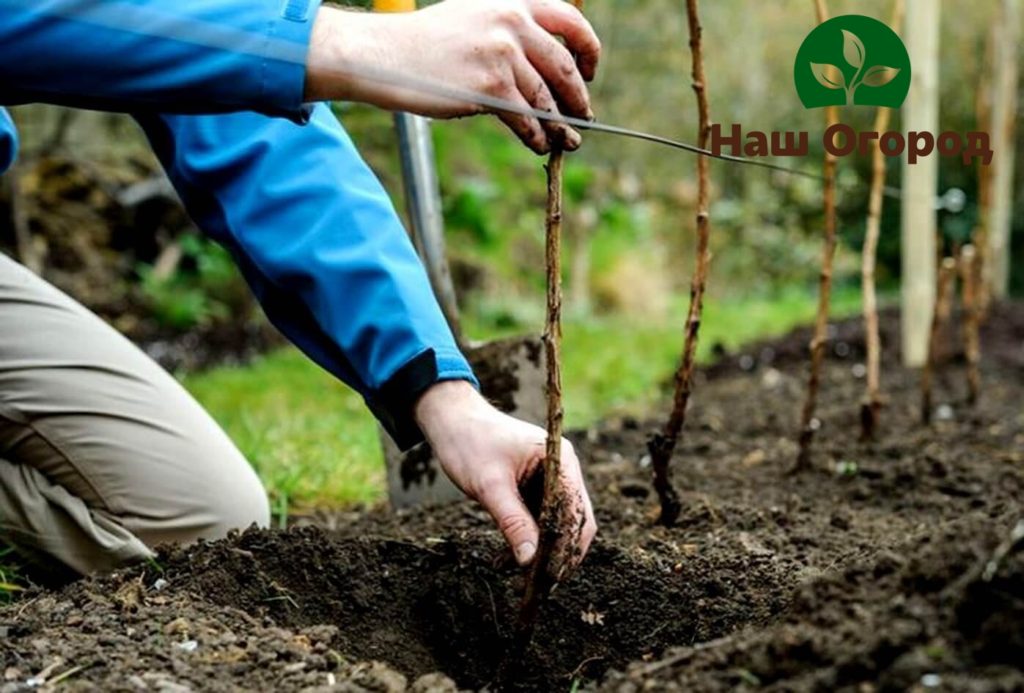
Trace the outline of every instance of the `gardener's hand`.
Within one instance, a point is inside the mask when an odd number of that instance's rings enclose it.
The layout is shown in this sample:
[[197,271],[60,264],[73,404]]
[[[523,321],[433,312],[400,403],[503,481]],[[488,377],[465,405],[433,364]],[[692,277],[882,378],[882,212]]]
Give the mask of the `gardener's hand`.
[[[447,0],[411,14],[372,14],[321,8],[315,22],[307,66],[306,96],[310,100],[349,100],[439,118],[451,118],[491,111],[488,107],[458,101],[382,81],[379,76],[388,74],[503,99],[519,106],[590,119],[592,115],[586,81],[592,80],[600,57],[600,43],[590,24],[575,7],[561,0]],[[580,146],[580,135],[566,125],[542,123],[534,117],[499,112],[499,116],[533,151],[547,153],[553,141],[560,141],[570,150]],[[378,72],[377,78],[368,75],[360,66]]]
[[[451,480],[469,496],[479,501],[492,516],[522,566],[533,561],[539,538],[538,525],[520,496],[519,487],[541,467],[545,456],[546,431],[504,414],[493,407],[466,381],[452,381],[433,385],[416,404],[416,417],[444,470]],[[579,462],[570,443],[563,439],[561,461],[561,481],[567,504],[562,522],[563,541],[555,549],[551,565],[552,576],[558,580],[564,579],[582,560],[596,532],[596,524],[590,500],[583,482]]]

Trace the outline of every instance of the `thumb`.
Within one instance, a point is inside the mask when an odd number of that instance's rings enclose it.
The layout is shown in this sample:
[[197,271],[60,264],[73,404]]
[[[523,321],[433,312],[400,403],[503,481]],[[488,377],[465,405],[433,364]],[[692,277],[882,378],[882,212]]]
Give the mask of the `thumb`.
[[535,520],[528,510],[519,494],[517,487],[511,481],[507,483],[495,486],[481,499],[481,503],[495,521],[512,550],[518,563],[522,566],[529,564],[535,556],[539,535],[539,530]]

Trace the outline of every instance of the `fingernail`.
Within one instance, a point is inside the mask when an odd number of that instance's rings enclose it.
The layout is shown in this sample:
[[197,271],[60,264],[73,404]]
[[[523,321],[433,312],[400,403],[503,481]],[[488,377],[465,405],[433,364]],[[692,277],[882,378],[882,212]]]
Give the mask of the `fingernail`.
[[515,550],[516,560],[521,565],[526,565],[530,563],[534,557],[536,551],[536,547],[534,543],[528,541],[520,543]]

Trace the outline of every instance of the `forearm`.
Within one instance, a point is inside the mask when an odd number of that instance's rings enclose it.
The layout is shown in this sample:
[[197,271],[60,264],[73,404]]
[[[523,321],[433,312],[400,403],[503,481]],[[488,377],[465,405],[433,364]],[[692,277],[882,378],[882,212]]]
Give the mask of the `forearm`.
[[393,64],[399,37],[404,32],[408,17],[399,15],[383,15],[324,6],[319,10],[313,26],[306,66],[305,96],[307,101],[348,101],[372,104],[384,108],[398,107],[394,88],[366,78],[360,68],[364,66],[383,72],[394,71],[401,67]]
[[302,119],[303,112],[307,49],[320,0],[284,4],[275,0],[103,0],[0,0],[0,103],[42,102],[112,111],[202,113],[250,110]]
[[304,128],[280,119],[245,113],[216,116],[139,116],[154,146],[197,225],[231,250],[272,322],[315,361],[360,392],[401,446],[418,442],[419,432],[413,419],[413,405],[420,394],[435,383],[452,379],[473,380],[473,373],[459,351],[432,292],[424,270],[387,195],[326,105],[320,104]]

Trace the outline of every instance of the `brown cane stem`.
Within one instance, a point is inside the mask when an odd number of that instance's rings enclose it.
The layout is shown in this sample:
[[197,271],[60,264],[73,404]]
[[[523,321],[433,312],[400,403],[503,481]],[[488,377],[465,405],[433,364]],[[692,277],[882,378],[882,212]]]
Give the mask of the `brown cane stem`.
[[[547,198],[545,228],[547,291],[546,327],[543,337],[547,368],[546,392],[547,396],[546,449],[543,465],[544,484],[542,505],[538,522],[540,533],[536,554],[529,573],[520,612],[513,661],[521,658],[528,648],[541,604],[557,581],[550,568],[555,548],[565,532],[568,519],[568,500],[564,496],[561,481],[561,448],[563,420],[561,365],[562,314],[561,251],[563,211],[563,170],[564,154],[561,142],[555,142],[547,166]],[[577,9],[582,9],[582,0],[572,0]]]
[[[696,257],[681,361],[675,376],[675,386],[672,410],[663,430],[648,442],[655,489],[659,497],[661,509],[659,522],[667,527],[673,525],[681,511],[681,504],[671,479],[670,462],[679,437],[685,423],[687,406],[692,392],[692,384],[710,258],[709,247],[710,227],[709,204],[709,160],[701,156],[697,161],[698,193],[696,216]],[[699,117],[698,146],[706,148],[710,133],[709,101],[707,97],[702,40],[702,27],[700,23],[697,0],[687,0],[687,15],[690,37],[689,43],[692,55],[692,87],[696,95]]]
[[[863,310],[867,356],[866,363],[866,392],[861,408],[862,439],[867,440],[874,439],[882,403],[880,388],[880,372],[881,350],[877,303],[876,280],[877,250],[880,232],[886,170],[886,158],[880,143],[876,141],[872,156],[872,177],[869,201],[869,210],[862,256],[862,278]],[[874,132],[884,132],[888,130],[891,114],[890,108],[882,107],[877,110],[874,126]],[[894,0],[892,26],[897,32],[902,24],[903,0]]]
[[959,266],[963,295],[963,309],[962,328],[967,370],[968,404],[975,406],[979,400],[981,388],[980,363],[980,343],[979,326],[981,315],[980,297],[978,287],[978,266],[975,246],[968,244],[962,248],[959,261]]
[[[832,282],[833,261],[836,247],[836,178],[837,158],[827,151],[824,160],[823,192],[824,212],[824,239],[819,286],[819,298],[813,338],[810,345],[811,363],[806,396],[801,415],[798,459],[793,471],[802,471],[811,468],[811,445],[819,423],[815,417],[817,399],[820,386],[821,371],[828,339],[827,334]],[[829,105],[826,110],[826,123],[829,128],[839,122],[838,107]],[[824,0],[816,0],[817,19],[820,24],[828,19],[828,12]]]
[[934,373],[939,363],[940,336],[950,316],[955,283],[957,264],[953,257],[944,257],[940,263],[937,278],[936,299],[930,331],[928,356],[922,371],[921,389],[922,393],[921,408],[922,424],[930,425],[933,407],[933,398],[932,394]]

